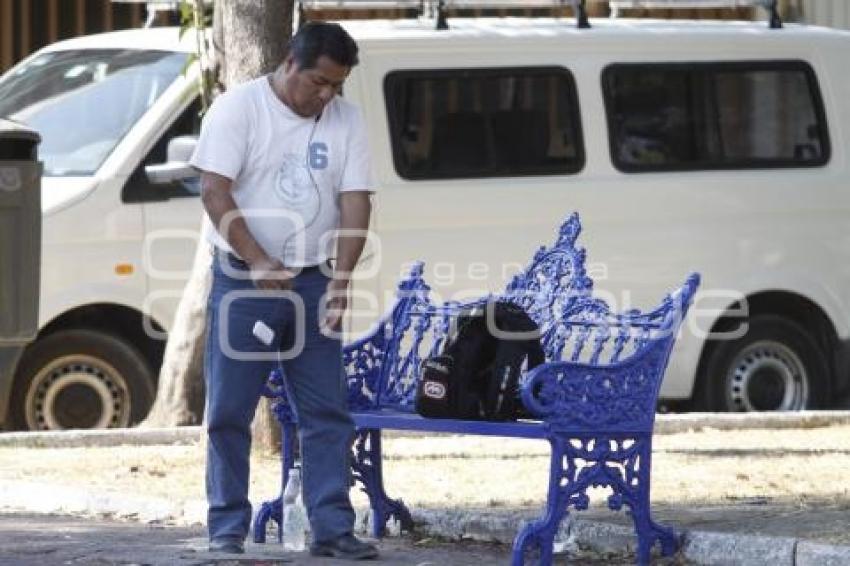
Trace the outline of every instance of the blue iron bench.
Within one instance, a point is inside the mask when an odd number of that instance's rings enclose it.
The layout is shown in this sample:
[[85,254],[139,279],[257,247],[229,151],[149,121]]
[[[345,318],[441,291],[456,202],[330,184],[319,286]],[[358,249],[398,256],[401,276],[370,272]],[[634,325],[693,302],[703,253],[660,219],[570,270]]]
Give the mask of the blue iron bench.
[[[521,383],[521,400],[534,419],[515,422],[493,422],[422,418],[413,410],[422,359],[440,352],[453,320],[461,310],[494,298],[488,297],[467,303],[432,304],[420,262],[400,283],[395,304],[366,337],[344,347],[350,406],[357,429],[352,463],[354,476],[368,496],[372,512],[373,536],[383,536],[388,519],[398,520],[405,531],[414,527],[410,512],[401,499],[392,499],[385,493],[382,478],[381,429],[393,429],[546,439],[552,447],[547,507],[541,518],[526,525],[516,536],[513,547],[513,565],[522,565],[527,551],[539,547],[541,564],[551,564],[554,537],[570,506],[581,511],[589,506],[588,487],[608,486],[612,491],[607,504],[613,510],[630,507],[638,539],[637,562],[648,563],[652,546],[660,541],[662,554],[669,555],[677,551],[680,542],[674,531],[652,521],[650,514],[650,480],[652,433],[659,389],[673,344],[699,282],[699,275],[691,274],[681,288],[666,297],[658,308],[645,314],[634,310],[615,315],[604,301],[592,296],[592,280],[585,274],[585,250],[574,245],[582,227],[576,213],[561,226],[555,245],[540,248],[525,271],[517,275],[497,299],[521,305],[539,327],[547,362],[524,374]],[[273,408],[283,428],[283,486],[294,463],[295,420],[284,390],[280,371],[273,372],[265,394],[276,399]],[[281,521],[281,498],[263,504],[254,521],[254,541],[265,542],[268,520]]]

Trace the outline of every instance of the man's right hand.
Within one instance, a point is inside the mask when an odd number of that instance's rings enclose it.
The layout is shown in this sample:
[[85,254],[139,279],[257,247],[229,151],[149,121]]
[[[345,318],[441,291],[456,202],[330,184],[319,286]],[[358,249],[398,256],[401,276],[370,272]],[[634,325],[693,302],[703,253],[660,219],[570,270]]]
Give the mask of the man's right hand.
[[250,276],[256,288],[267,290],[290,290],[292,287],[292,280],[295,274],[286,268],[280,260],[267,257],[265,257],[249,262],[250,272]]

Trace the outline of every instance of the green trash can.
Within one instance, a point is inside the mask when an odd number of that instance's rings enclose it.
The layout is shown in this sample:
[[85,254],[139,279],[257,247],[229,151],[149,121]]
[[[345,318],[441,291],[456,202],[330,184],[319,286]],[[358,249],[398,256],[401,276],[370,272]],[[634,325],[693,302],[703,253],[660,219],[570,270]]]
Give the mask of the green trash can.
[[0,119],[0,423],[5,423],[15,369],[23,349],[37,335],[40,282],[41,234],[41,184],[42,164],[38,161],[37,152],[40,137],[38,133],[17,123]]

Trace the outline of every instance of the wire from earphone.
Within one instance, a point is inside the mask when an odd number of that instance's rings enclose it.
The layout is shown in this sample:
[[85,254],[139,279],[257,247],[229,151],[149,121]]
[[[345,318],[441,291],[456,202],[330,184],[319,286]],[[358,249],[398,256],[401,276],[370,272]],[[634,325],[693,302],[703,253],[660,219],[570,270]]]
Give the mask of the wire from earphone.
[[305,166],[313,188],[315,192],[318,204],[312,216],[309,221],[305,222],[300,230],[296,230],[287,237],[282,246],[282,257],[285,261],[286,255],[287,247],[291,239],[301,233],[305,232],[314,224],[321,214],[322,206],[322,200],[321,191],[315,178],[310,163],[310,148],[322,115],[321,111],[315,118],[307,141],[304,154]]

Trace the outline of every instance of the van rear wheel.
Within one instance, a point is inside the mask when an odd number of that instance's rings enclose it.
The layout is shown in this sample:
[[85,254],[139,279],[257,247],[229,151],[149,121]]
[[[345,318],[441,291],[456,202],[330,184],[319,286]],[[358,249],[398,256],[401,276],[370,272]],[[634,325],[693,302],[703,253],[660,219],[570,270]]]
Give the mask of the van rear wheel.
[[18,367],[12,399],[11,414],[14,428],[26,430],[50,430],[127,427],[141,421],[149,411],[155,393],[153,374],[145,359],[137,349],[123,339],[94,330],[75,329],[57,332],[39,340],[27,348]]
[[714,342],[709,351],[702,380],[704,408],[716,411],[738,412],[761,411],[789,411],[819,408],[824,404],[829,374],[825,356],[808,332],[793,321],[774,315],[758,315],[748,320],[748,331],[741,338]]

